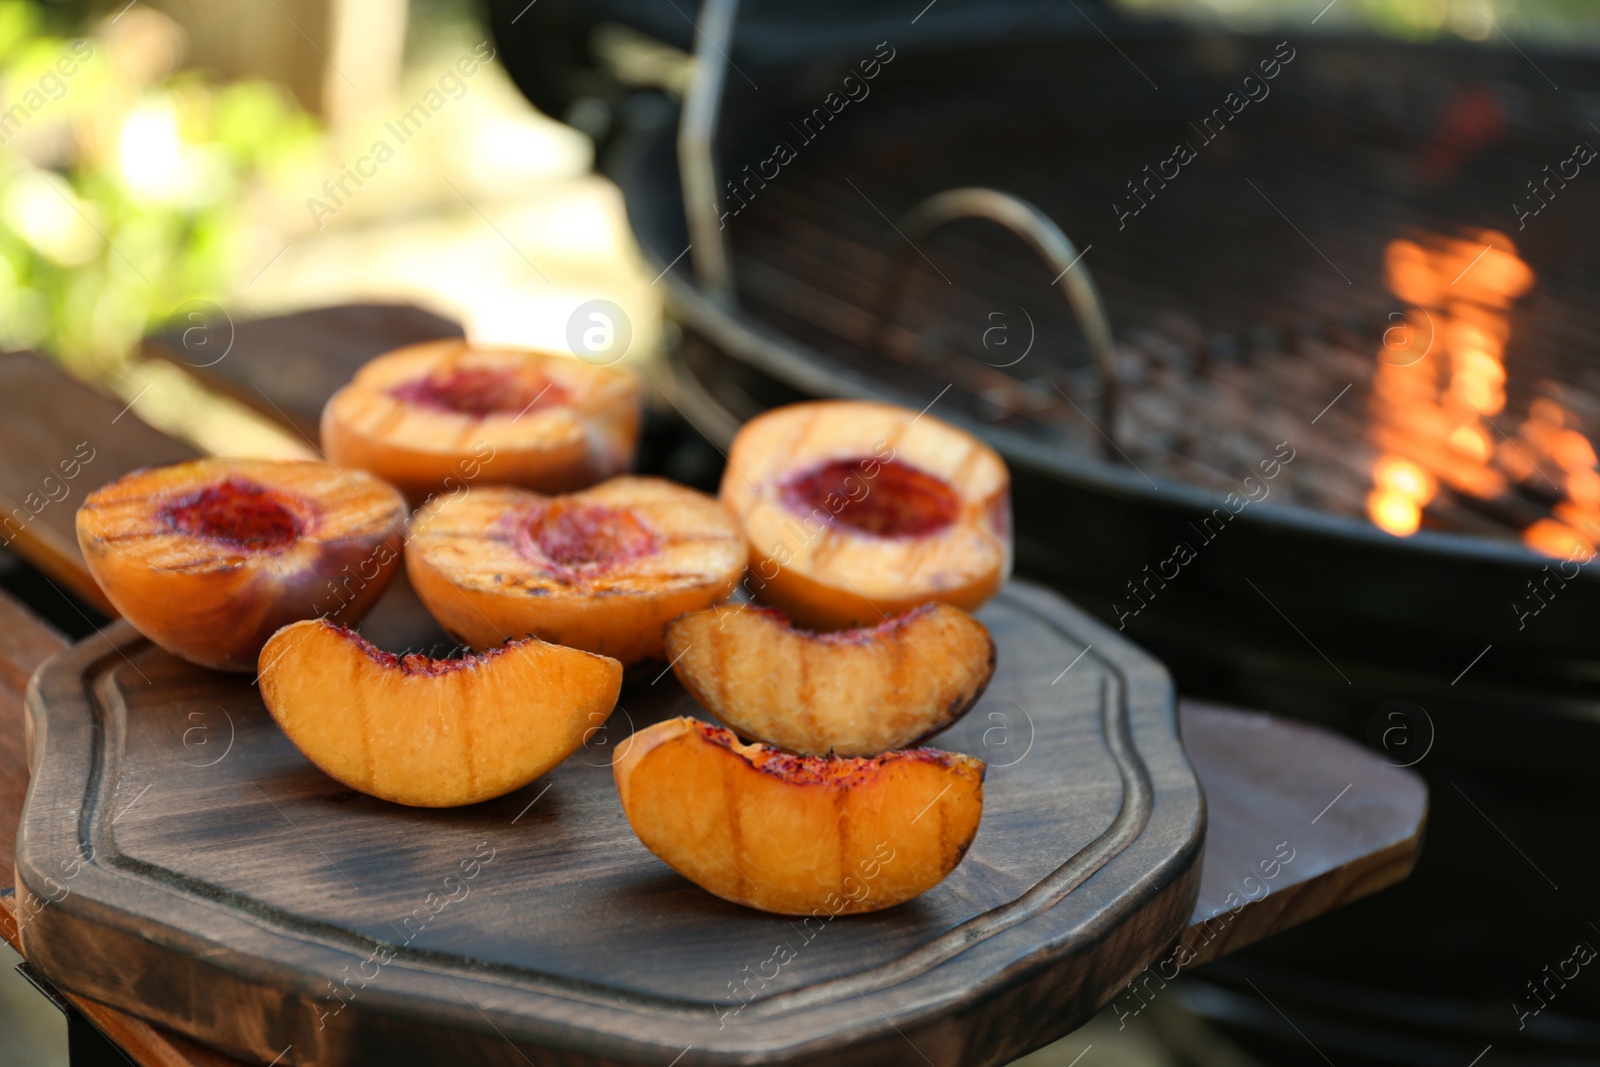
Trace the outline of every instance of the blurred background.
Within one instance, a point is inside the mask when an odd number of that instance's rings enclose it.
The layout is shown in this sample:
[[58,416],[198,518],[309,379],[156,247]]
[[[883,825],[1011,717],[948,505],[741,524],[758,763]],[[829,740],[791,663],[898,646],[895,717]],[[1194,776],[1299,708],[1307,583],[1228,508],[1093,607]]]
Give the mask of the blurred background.
[[[0,7],[0,76],[13,122],[0,120],[0,344],[45,349],[78,374],[109,384],[130,399],[159,375],[165,385],[141,401],[140,414],[165,429],[231,453],[304,448],[303,441],[275,441],[263,423],[203,402],[181,377],[138,360],[139,338],[172,324],[188,329],[197,297],[235,319],[360,300],[410,301],[456,319],[481,338],[560,346],[567,315],[580,301],[602,294],[635,306],[641,354],[654,338],[654,324],[615,190],[591,173],[594,146],[586,136],[534,110],[508,81],[475,5],[448,2],[263,0],[259,3],[91,4],[7,3]],[[448,108],[404,145],[383,127],[429,91],[437,93],[443,77]],[[365,188],[346,178],[380,138],[396,147]],[[488,58],[467,78],[453,66],[480,46]],[[74,61],[70,77],[55,69],[62,56]]]
[[[1286,575],[1330,545],[1335,574],[1354,574],[1402,541],[1417,549],[1347,592],[1365,605],[1420,602],[1441,623],[1458,615],[1436,597],[1491,563],[1528,578],[1535,556],[1587,562],[1600,538],[1600,482],[1593,448],[1600,391],[1592,340],[1596,176],[1571,141],[1600,145],[1600,6],[1592,0],[1126,0],[1110,4],[936,3],[891,12],[904,52],[881,110],[801,160],[789,179],[729,229],[739,300],[773,337],[844,362],[869,332],[861,284],[782,225],[833,210],[795,197],[819,174],[855,176],[862,219],[899,218],[920,196],[903,174],[947,168],[926,191],[1006,173],[1078,240],[1111,308],[1124,406],[1105,426],[1128,453],[1106,459],[1087,419],[1106,394],[1063,301],[1028,305],[1057,346],[1068,411],[1027,371],[948,373],[948,359],[1011,369],[991,345],[991,309],[1021,306],[984,278],[961,277],[963,326],[914,318],[886,386],[1014,441],[1008,459],[1047,449],[1065,465],[1019,466],[1020,565],[1116,623],[1120,590],[1095,584],[1060,545],[1028,542],[1029,503],[1100,462],[1203,494],[1227,491],[1233,461],[1270,454],[1280,425],[1251,389],[1304,400],[1293,433],[1331,435],[1283,483],[1295,516],[1236,548],[1272,543]],[[702,254],[690,257],[672,135],[703,37],[682,1],[162,0],[102,3],[0,1],[0,346],[35,349],[133,404],[140,417],[215,454],[309,455],[311,443],[208,381],[204,348],[161,359],[143,340],[326,305],[404,302],[460,324],[471,338],[566,350],[573,313],[595,299],[613,302],[632,325],[627,360],[663,381],[652,418],[680,434],[653,466],[704,485],[715,480],[719,425],[807,390],[720,328]],[[1570,595],[1545,629],[1552,644],[1444,685],[1484,642],[1421,629],[1395,606],[1392,640],[1362,626],[1357,608],[1293,607],[1345,635],[1323,641],[1356,679],[1339,686],[1294,638],[1211,621],[1220,596],[1200,575],[1130,632],[1167,659],[1184,690],[1297,715],[1385,747],[1391,712],[1427,709],[1435,837],[1412,881],[1183,981],[1132,1020],[1111,1015],[1021,1062],[1033,1065],[1327,1063],[1600,1063],[1600,977],[1524,1029],[1507,1005],[1575,940],[1600,938],[1573,897],[1590,894],[1596,670],[1586,601]],[[851,61],[871,55],[884,5],[792,5],[752,4],[749,35],[729,60],[724,176],[770,156],[776,114],[807,111]],[[1221,139],[1184,183],[1134,184],[1172,149],[1168,127],[1203,116],[1281,40],[1292,39],[1304,78]],[[65,1023],[0,950],[0,1066],[66,1064]],[[994,74],[995,57],[952,56],[950,37],[1002,50],[1062,26],[1074,62],[1049,75],[1060,99]],[[1129,577],[1164,544],[1167,518],[1111,511],[1110,532],[1081,531],[1091,568]],[[1576,875],[1560,906],[1463,799],[1462,783],[1496,812],[1495,830]],[[1269,975],[1316,1042],[1239,993],[1251,976]],[[1413,366],[1438,332],[1452,357],[1426,397],[1392,369]],[[1230,202],[1211,184],[1248,163],[1285,179]],[[1221,249],[1227,271],[1171,267],[1170,250]],[[1132,567],[1106,566],[1120,523],[1141,524]],[[933,244],[929,261],[983,263],[989,246]],[[1010,140],[994,154],[948,143],[967,125]],[[747,75],[806,66],[811,73],[761,94]],[[908,304],[927,298],[932,273],[916,266]],[[1055,128],[1070,131],[1070,155],[1050,155]],[[1054,209],[1051,188],[1094,204]],[[1304,256],[1285,270],[1262,247]]]
[[[636,330],[633,357],[648,361],[659,338],[660,313],[613,184],[595,174],[596,140],[615,132],[614,100],[567,92],[563,114],[546,115],[532,106],[494,58],[451,86],[443,116],[381,163],[370,185],[328,189],[385,134],[384,127],[481,45],[496,53],[483,5],[466,0],[239,0],[117,4],[8,0],[0,5],[0,80],[7,108],[0,130],[0,345],[44,350],[76,372],[134,396],[148,381],[137,369],[140,337],[186,319],[187,302],[205,298],[237,319],[362,299],[412,302],[456,320],[474,337],[561,348],[568,313],[587,298],[610,296],[628,309]],[[1313,30],[1335,36],[1355,31],[1409,41],[1523,42],[1589,50],[1600,42],[1600,19],[1589,0],[1338,0],[1332,5],[1268,0],[1124,0],[1111,6],[1129,16],[1183,20],[1205,31],[1256,33],[1327,7]],[[680,100],[692,63],[687,51],[630,32],[619,18],[594,35],[595,65],[619,70],[621,80]],[[258,450],[263,441],[174,387],[139,410],[157,424],[225,452]],[[75,73],[55,71],[64,56]]]

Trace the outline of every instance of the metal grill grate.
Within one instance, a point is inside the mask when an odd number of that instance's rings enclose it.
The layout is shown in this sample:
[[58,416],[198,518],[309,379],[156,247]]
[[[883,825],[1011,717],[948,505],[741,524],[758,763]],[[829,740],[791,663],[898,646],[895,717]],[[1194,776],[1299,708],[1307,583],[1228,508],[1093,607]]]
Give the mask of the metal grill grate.
[[[783,119],[745,130],[723,161],[747,202],[728,227],[743,308],[826,356],[929,399],[951,385],[941,402],[1087,458],[1101,451],[1092,413],[1098,386],[1078,329],[1044,269],[1013,237],[978,223],[961,223],[931,239],[884,353],[870,350],[874,307],[905,210],[929,194],[960,184],[987,184],[1031,199],[1073,236],[1105,297],[1117,335],[1125,399],[1111,432],[1129,462],[1145,474],[1232,492],[1278,442],[1290,441],[1297,457],[1272,486],[1277,499],[1345,515],[1366,515],[1380,446],[1372,405],[1373,376],[1387,331],[1409,307],[1385,282],[1385,252],[1395,239],[1492,229],[1511,234],[1538,281],[1510,310],[1504,407],[1484,420],[1495,447],[1517,434],[1537,398],[1555,399],[1586,438],[1600,437],[1600,362],[1593,357],[1600,314],[1591,298],[1600,272],[1600,168],[1586,168],[1518,232],[1512,202],[1583,140],[1600,147],[1600,98],[1577,91],[1555,93],[1516,56],[1470,49],[1404,53],[1405,63],[1384,62],[1371,44],[1306,48],[1211,142],[1190,125],[1218,106],[1274,44],[1241,42],[1201,64],[1177,46],[1139,56],[1154,91],[1114,54],[1088,44],[1008,53],[1005,69],[928,69],[858,105],[808,143]],[[1421,517],[1425,525],[1514,538],[1569,496],[1564,473],[1533,457],[1535,467],[1490,499],[1444,483]],[[1120,227],[1113,205],[1136,206],[1127,189],[1186,139],[1197,156]],[[768,183],[743,166],[768,157],[781,139],[797,157]]]

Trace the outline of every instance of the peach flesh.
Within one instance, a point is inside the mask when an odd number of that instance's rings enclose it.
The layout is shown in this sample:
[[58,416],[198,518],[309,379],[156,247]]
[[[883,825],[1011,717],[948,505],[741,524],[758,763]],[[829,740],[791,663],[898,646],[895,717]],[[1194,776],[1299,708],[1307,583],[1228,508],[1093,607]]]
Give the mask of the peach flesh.
[[89,495],[75,517],[77,539],[89,569],[117,611],[157,645],[200,666],[253,673],[262,644],[283,625],[324,612],[351,623],[364,616],[399,567],[406,508],[393,488],[364,473],[340,471],[326,462],[206,459],[132,472]]
[[797,627],[779,610],[748,605],[725,605],[680,617],[669,626],[666,654],[677,677],[704,708],[739,734],[799,754],[869,757],[918,743],[950,726],[978,701],[993,674],[996,652],[992,637],[981,623],[948,605],[929,603],[873,627],[817,632]]
[[909,625],[933,612],[935,605],[930,601],[876,624],[841,630],[816,630],[797,625],[780,609],[762,606],[754,606],[749,609],[777,622],[795,634],[831,645],[842,646],[866,646]]
[[190,536],[223,541],[252,551],[267,552],[280,551],[292,544],[301,533],[301,525],[295,514],[280,501],[278,494],[241,479],[230,478],[218,484],[206,487],[163,508],[160,517],[174,529]]
[[928,764],[943,768],[955,767],[964,757],[932,748],[913,748],[862,758],[838,757],[793,753],[760,743],[741,744],[733,731],[697,719],[693,725],[703,739],[747,760],[752,767],[791,785],[848,787],[867,781],[883,766],[886,760]]
[[[821,630],[871,625],[933,599],[971,612],[996,592],[1011,572],[1012,548],[1006,512],[1010,478],[1000,455],[974,435],[924,413],[865,401],[817,401],[772,409],[746,422],[734,439],[718,495],[742,525],[750,548],[751,592],[761,601],[780,608],[801,625]],[[860,529],[837,513],[886,503],[893,495],[916,503],[875,520],[864,518]],[[885,474],[868,456],[910,468]],[[956,515],[940,527],[948,513],[943,488],[956,497]],[[799,506],[820,496],[820,504],[801,514]],[[925,531],[917,536],[888,536],[889,531]]]
[[303,755],[332,778],[370,796],[419,807],[451,807],[479,802],[518,789],[566,759],[612,713],[620,688],[623,668],[614,660],[534,640],[521,641],[457,659],[435,659],[423,654],[395,655],[377,649],[353,631],[322,620],[305,620],[280,629],[264,646],[259,657],[260,694],[270,714]]
[[552,498],[508,486],[483,486],[422,510],[413,521],[405,562],[421,600],[455,639],[479,648],[496,645],[509,634],[526,634],[630,662],[661,655],[668,622],[682,614],[703,609],[732,592],[743,572],[749,549],[733,517],[712,498],[661,479],[622,476],[571,496]]
[[403,675],[417,675],[427,677],[438,677],[452,672],[481,666],[505,651],[508,646],[501,646],[480,651],[462,650],[458,647],[445,657],[434,657],[430,651],[396,653],[378,648],[354,629],[334,623],[334,627],[341,636],[350,641],[366,655],[381,666],[397,670]]
[[390,390],[393,397],[419,406],[478,417],[496,414],[518,414],[531,409],[562,405],[568,402],[568,392],[553,382],[543,379],[527,382],[516,375],[498,370],[478,368],[456,368],[443,375],[432,375],[405,383]]
[[982,817],[984,765],[972,757],[928,749],[902,750],[862,759],[794,755],[760,744],[742,745],[732,732],[694,719],[678,717],[637,731],[620,747],[613,771],[624,813],[641,842],[669,866],[709,892],[735,903],[778,914],[805,915],[824,907],[832,914],[871,912],[902,903],[936,886],[963,860],[973,840]]
[[572,504],[558,502],[533,516],[521,532],[519,546],[528,558],[552,566],[552,570],[597,571],[654,553],[657,541],[647,527],[629,510],[598,505]]
[[960,497],[941,479],[898,460],[880,461],[874,457],[849,460],[836,460],[787,480],[779,487],[784,504],[799,515],[832,514],[836,520],[858,531],[880,537],[921,537],[936,533],[950,526],[960,514]]

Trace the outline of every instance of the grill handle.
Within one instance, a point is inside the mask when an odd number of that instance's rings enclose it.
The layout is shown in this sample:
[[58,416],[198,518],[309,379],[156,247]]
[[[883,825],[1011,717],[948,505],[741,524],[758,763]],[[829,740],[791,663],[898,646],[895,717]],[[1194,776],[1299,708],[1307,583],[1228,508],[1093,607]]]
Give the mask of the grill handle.
[[913,257],[920,255],[915,245],[939,228],[954,221],[971,218],[984,219],[1006,227],[1028,244],[1057,274],[1051,285],[1059,285],[1073,310],[1102,380],[1098,427],[1108,458],[1113,458],[1120,393],[1113,339],[1104,305],[1086,266],[1080,264],[1081,254],[1057,224],[1033,204],[1017,196],[991,188],[969,187],[947,190],[922,201],[905,216],[901,229],[907,240],[897,248],[884,277],[871,343],[878,352],[886,351],[892,314],[904,295]]
[[736,298],[719,209],[720,179],[716,147],[726,72],[740,0],[705,0],[701,7],[693,71],[686,93],[680,121],[677,150],[690,243],[691,260],[698,282],[711,299],[726,308],[734,307]]

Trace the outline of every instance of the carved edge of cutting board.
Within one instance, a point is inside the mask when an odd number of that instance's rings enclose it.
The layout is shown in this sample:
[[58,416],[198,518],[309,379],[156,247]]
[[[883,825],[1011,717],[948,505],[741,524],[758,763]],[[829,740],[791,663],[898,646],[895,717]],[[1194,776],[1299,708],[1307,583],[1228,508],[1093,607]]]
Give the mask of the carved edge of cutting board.
[[[62,996],[131,1061],[139,1067],[241,1067],[240,1062],[181,1035],[169,1032],[138,1018],[90,999],[58,990]],[[0,896],[0,934],[13,949],[21,953],[21,945],[16,935],[18,917],[16,899],[11,896]]]
[[[9,890],[11,882],[11,855],[15,829],[7,813],[20,811],[27,778],[22,700],[29,678],[39,665],[69,646],[60,634],[6,594],[0,591],[0,732],[0,816],[7,824],[0,827],[0,885]],[[95,1026],[142,1067],[237,1067],[237,1063],[177,1035],[165,1033],[141,1020],[84,998],[67,995],[67,999]],[[15,898],[0,893],[0,938],[21,953]]]
[[[1125,779],[1135,784],[1108,834],[1115,839],[1153,813],[1166,838],[1144,833],[1086,864],[1081,851],[1037,887],[1016,924],[993,931],[969,922],[977,938],[947,959],[898,964],[901,974],[863,973],[859,990],[807,987],[753,1013],[768,1016],[721,1031],[703,1003],[670,1010],[645,998],[563,984],[546,991],[479,969],[424,967],[397,956],[374,985],[348,1006],[364,1009],[338,1027],[321,1028],[317,1006],[325,980],[351,961],[350,947],[275,928],[271,915],[248,915],[116,864],[105,845],[110,807],[92,800],[107,733],[86,691],[85,677],[117,661],[142,639],[120,624],[54,661],[38,674],[30,701],[41,773],[34,779],[18,849],[20,891],[47,898],[23,933],[31,963],[54,982],[183,1031],[244,1058],[287,1063],[381,1062],[383,1054],[471,1052],[486,1062],[519,1063],[529,1054],[562,1063],[882,1063],[1000,1064],[1079,1026],[1185,927],[1198,892],[1204,802],[1178,741],[1170,681],[1147,657],[1049,592],[1015,585],[1007,594],[1024,610],[1082,642],[1084,636],[1125,688],[1131,668],[1139,668],[1141,692],[1119,694],[1117,708],[1139,707]],[[1052,922],[1050,909],[1062,893],[1117,860],[1150,866],[1116,902],[1073,928]],[[1161,795],[1150,801],[1139,759],[1158,763]],[[192,929],[194,908],[208,908],[203,935]],[[74,877],[44,882],[62,861]],[[295,966],[283,965],[285,942],[293,942]],[[82,807],[79,818],[51,818]]]

